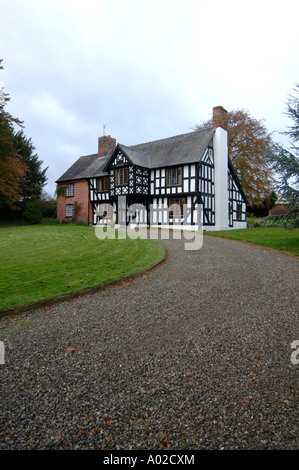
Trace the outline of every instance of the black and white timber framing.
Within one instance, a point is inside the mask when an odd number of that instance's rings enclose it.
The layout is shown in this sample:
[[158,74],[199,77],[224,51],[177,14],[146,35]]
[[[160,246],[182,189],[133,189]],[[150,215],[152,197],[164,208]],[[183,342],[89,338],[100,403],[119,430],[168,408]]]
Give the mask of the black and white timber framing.
[[[82,157],[77,161],[78,171],[76,175],[76,162],[71,168],[71,173],[66,172],[57,182],[72,181],[81,178],[84,159],[88,160],[89,168],[84,168],[84,173],[89,185],[89,197],[93,214],[93,225],[106,223],[108,218],[119,224],[135,222],[146,226],[169,227],[179,224],[187,225],[196,230],[200,224],[207,230],[246,228],[246,198],[227,152],[227,132],[220,128],[189,133],[158,141],[128,147],[119,143],[102,158],[97,155]],[[120,212],[119,202],[126,205]]]
[[[178,223],[178,217],[172,217],[169,208],[172,202],[175,204],[182,200],[184,205],[189,209],[189,216],[184,221],[184,217],[179,217],[181,223],[187,224],[194,226],[199,224],[197,206],[201,203],[202,211],[202,222],[205,227],[215,227],[215,175],[213,142],[211,141],[200,160],[197,162],[178,165],[171,167],[163,167],[150,169],[142,167],[133,163],[119,145],[109,161],[104,175],[89,179],[90,199],[93,210],[93,225],[104,222],[103,215],[107,214],[107,203],[112,206],[115,220],[118,224],[117,215],[118,211],[117,202],[118,196],[126,196],[127,204],[127,211],[134,203],[146,208],[146,214],[139,212],[137,218],[136,211],[133,218],[128,210],[127,224],[133,219],[140,224],[163,226],[171,226]],[[227,176],[228,206],[228,227],[232,228],[238,222],[246,222],[246,200],[230,161],[228,160]],[[176,185],[170,185],[167,176],[170,169],[180,169],[181,176]],[[104,187],[99,183],[102,178],[108,178],[108,186],[106,190],[99,190]],[[121,170],[123,178],[121,181],[116,182],[117,170]],[[151,204],[151,213],[148,212]]]

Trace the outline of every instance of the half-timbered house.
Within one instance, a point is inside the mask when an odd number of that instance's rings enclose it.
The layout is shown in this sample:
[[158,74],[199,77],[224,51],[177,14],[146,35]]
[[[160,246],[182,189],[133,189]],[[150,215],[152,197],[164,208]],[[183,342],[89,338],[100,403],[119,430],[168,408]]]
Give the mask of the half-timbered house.
[[114,220],[116,224],[138,223],[146,226],[169,227],[179,224],[195,229],[202,225],[205,230],[220,230],[246,227],[246,198],[229,157],[227,146],[227,112],[219,105],[213,109],[213,128],[206,129],[138,145],[128,146],[118,143],[110,135],[98,138],[98,153],[81,157],[58,179],[57,216],[60,221],[75,218],[89,224],[95,225],[103,223],[109,219]]

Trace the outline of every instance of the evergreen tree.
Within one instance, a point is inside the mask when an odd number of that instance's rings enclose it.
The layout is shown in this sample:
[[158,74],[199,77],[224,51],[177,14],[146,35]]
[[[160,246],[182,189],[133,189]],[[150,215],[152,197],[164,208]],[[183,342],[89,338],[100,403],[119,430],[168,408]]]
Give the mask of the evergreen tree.
[[25,210],[23,216],[25,221],[31,224],[37,224],[41,223],[42,217],[43,217],[42,210],[40,203],[36,195],[34,193],[27,202],[25,208]]
[[299,97],[299,82],[295,86],[294,90],[295,96],[290,96],[287,102],[287,106],[286,115],[293,121],[292,125],[288,127],[288,130],[284,133],[289,136],[293,145],[293,149],[299,154]]
[[[291,220],[291,223],[286,223],[286,228],[292,228],[299,227],[299,219],[298,215],[299,209],[298,201],[299,191],[299,85],[298,83],[294,89],[295,95],[290,97],[287,102],[287,106],[286,115],[290,117],[292,121],[292,125],[283,133],[290,138],[290,150],[284,149],[281,145],[277,144],[275,145],[272,153],[269,157],[269,161],[271,164],[278,177],[276,185],[277,186],[277,190],[286,201],[289,209],[286,215],[283,216],[284,221]],[[278,218],[277,216],[272,218],[273,220]]]
[[21,130],[14,134],[14,146],[17,153],[21,161],[26,165],[28,169],[24,177],[21,185],[22,193],[22,198],[25,204],[32,194],[35,194],[39,199],[43,188],[47,180],[46,174],[47,168],[41,169],[42,162],[36,153],[34,153],[35,149],[31,140],[31,138],[27,138],[22,130]]

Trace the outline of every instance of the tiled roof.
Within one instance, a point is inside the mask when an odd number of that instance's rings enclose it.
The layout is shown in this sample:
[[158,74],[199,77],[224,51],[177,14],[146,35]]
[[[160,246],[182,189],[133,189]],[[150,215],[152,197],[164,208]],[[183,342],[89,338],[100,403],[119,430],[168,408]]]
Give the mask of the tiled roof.
[[102,170],[113,151],[111,151],[104,157],[98,157],[98,154],[89,155],[85,156],[81,156],[56,182],[56,183],[74,180],[84,179],[97,176],[104,174]]
[[141,151],[148,155],[150,159],[150,168],[156,168],[164,166],[168,166],[177,165],[183,163],[191,163],[199,161],[202,157],[214,134],[215,130],[204,130],[202,131],[193,131],[193,132],[164,139],[137,145],[130,147],[132,149]]
[[[200,161],[216,130],[212,129],[210,130],[194,131],[189,133],[168,138],[132,146],[126,146],[122,144],[117,145],[128,157],[133,164],[148,168],[155,168],[196,162]],[[96,154],[80,157],[57,181],[57,183],[66,181],[82,179],[104,175],[106,174],[104,170],[114,152],[110,151],[105,157],[100,157]]]

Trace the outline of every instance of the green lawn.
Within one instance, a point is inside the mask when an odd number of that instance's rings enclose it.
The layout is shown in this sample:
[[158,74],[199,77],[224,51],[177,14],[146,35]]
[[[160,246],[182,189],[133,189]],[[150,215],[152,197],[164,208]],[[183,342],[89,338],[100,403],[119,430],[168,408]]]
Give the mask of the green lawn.
[[277,227],[253,227],[255,228],[240,229],[224,231],[204,232],[208,235],[226,238],[234,240],[238,240],[266,247],[280,251],[287,252],[296,256],[299,256],[299,229],[289,230]]
[[94,228],[81,225],[74,225],[54,224],[52,225],[39,225],[9,226],[0,228],[0,309],[8,308],[78,291],[142,271],[160,261],[164,256],[164,250],[161,244],[152,240],[142,239],[111,240],[111,239],[100,240],[96,237]]

